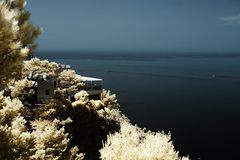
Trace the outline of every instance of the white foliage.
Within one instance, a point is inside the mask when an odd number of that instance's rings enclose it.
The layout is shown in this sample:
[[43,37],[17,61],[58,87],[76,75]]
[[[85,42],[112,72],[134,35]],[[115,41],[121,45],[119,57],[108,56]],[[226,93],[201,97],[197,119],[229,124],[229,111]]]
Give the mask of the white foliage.
[[85,91],[83,91],[85,90],[81,91],[77,93],[76,93],[74,97],[75,97],[76,101],[72,103],[73,108],[74,107],[85,106],[89,100],[88,96],[90,95]]
[[23,60],[26,56],[28,54],[28,50],[27,46],[22,47],[22,43],[20,39],[18,39],[19,35],[20,35],[18,21],[17,17],[19,17],[20,16],[17,10],[13,9],[10,8],[4,1],[0,1],[0,54],[0,69],[1,67],[0,74],[0,90],[5,88],[7,84],[10,80],[14,78],[21,73],[22,66],[23,62]]
[[104,146],[100,151],[102,159],[107,160],[149,160],[178,160],[182,159],[178,156],[178,152],[175,151],[172,143],[170,140],[170,135],[166,135],[162,133],[156,132],[158,133],[148,131],[147,133],[145,130],[132,125],[128,122],[122,122],[121,125],[120,131],[114,134],[110,134]]
[[31,157],[34,159],[43,159],[41,160],[47,159],[51,159],[56,160],[60,159],[62,155],[66,150],[68,146],[69,139],[66,137],[68,136],[65,132],[64,128],[63,127],[59,127],[60,125],[60,121],[55,119],[53,122],[45,120],[46,121],[34,121],[32,124],[33,128],[35,129],[32,133],[36,140],[36,146],[35,146],[37,150],[35,154]]
[[54,62],[50,62],[47,60],[41,60],[37,58],[33,58],[29,61],[26,61],[24,65],[23,75],[26,77],[30,74],[34,72],[35,75],[45,75],[49,77],[57,77],[60,71],[59,65],[58,64]]
[[66,90],[71,93],[71,92],[76,91],[83,86],[85,85],[81,82],[81,76],[77,74],[76,73],[74,70],[67,69],[69,70],[63,70],[59,75],[60,85],[59,83],[60,88]]
[[12,87],[10,87],[11,93],[11,97],[19,97],[27,94],[29,95],[32,93],[26,90],[29,89],[33,86],[33,85],[31,81],[27,80],[27,78],[23,78],[25,79],[19,80],[14,82]]
[[11,10],[6,6],[8,5],[3,2],[5,1],[0,1],[1,11],[1,17],[2,17],[8,22],[11,24],[11,29],[12,31],[15,35],[16,36],[19,29],[18,22],[19,21],[15,18],[18,16],[18,12],[17,11],[12,9]]
[[123,114],[122,114],[120,110],[119,111],[120,106],[117,102],[117,99],[115,94],[112,95],[110,92],[110,91],[103,90],[101,94],[101,105],[105,107],[104,108],[99,110],[97,110],[97,112],[99,116],[104,118],[108,121],[110,121],[112,120],[118,123],[120,123],[124,121],[128,122],[130,120]]
[[0,97],[0,124],[4,125],[5,124],[9,124],[13,119],[19,115],[20,115],[20,112],[23,108],[23,106],[20,100],[16,99],[11,100],[9,97],[3,97],[1,94]]

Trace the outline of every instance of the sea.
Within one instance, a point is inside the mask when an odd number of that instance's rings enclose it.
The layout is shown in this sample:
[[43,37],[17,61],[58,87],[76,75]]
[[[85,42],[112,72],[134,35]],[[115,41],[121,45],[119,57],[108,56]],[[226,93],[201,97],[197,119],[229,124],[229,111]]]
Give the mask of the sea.
[[162,131],[171,135],[174,146],[181,156],[188,155],[190,159],[215,160],[225,160],[240,159],[240,82],[240,54],[236,53],[120,53],[110,52],[106,53],[76,52],[40,52],[35,55],[42,59],[46,59],[64,64],[69,64],[77,73],[81,75],[104,79],[104,88],[111,91],[112,94],[116,94],[123,113],[130,119],[132,123],[144,128],[154,131]]

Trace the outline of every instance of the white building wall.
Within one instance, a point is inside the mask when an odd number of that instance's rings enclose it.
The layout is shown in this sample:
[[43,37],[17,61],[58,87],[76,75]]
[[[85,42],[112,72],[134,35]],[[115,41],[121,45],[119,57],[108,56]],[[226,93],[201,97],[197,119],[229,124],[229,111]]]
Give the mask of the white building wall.
[[54,80],[53,82],[49,81],[51,82],[42,81],[44,82],[38,82],[37,96],[37,100],[41,102],[46,100],[50,100],[48,99],[52,98],[55,88],[54,87]]

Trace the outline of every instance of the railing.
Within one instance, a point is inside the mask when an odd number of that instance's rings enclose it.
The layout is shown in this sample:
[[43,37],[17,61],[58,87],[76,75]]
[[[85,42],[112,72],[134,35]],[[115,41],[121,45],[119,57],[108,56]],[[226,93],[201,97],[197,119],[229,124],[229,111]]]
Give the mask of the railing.
[[82,88],[85,90],[102,90],[102,86],[101,85],[93,84],[87,84]]

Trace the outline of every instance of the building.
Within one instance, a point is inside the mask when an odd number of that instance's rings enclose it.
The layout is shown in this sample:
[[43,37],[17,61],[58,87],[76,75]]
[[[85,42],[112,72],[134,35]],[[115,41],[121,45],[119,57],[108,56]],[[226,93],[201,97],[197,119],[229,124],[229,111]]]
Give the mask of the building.
[[89,99],[95,99],[93,100],[100,99],[100,95],[102,91],[103,81],[102,79],[95,78],[91,77],[81,76],[82,82],[85,83],[85,87],[84,90],[87,91],[88,95],[89,93]]
[[[59,87],[59,81],[58,77],[49,77],[47,74],[43,73],[33,72],[28,76],[28,80],[31,80],[33,84],[33,87],[35,91],[36,97],[35,95],[35,100],[36,104],[41,104],[48,100],[52,98],[55,90]],[[64,93],[66,94],[65,97],[70,99],[71,101],[75,101],[74,96],[76,93],[82,90],[86,90],[89,95],[89,99],[100,99],[100,95],[102,91],[103,81],[102,79],[95,78],[91,77],[81,76],[81,79],[83,83],[85,83],[84,87],[72,93]],[[60,70],[62,71],[65,69],[70,69],[70,65],[65,65],[59,64]]]

